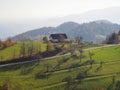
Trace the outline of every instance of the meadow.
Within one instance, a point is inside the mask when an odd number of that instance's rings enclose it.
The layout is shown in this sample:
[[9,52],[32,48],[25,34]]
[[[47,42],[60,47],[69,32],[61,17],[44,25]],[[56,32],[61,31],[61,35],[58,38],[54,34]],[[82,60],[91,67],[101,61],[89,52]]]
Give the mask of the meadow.
[[[14,45],[9,47],[2,50],[0,50],[0,61],[10,60],[11,59],[15,58],[19,58],[20,54],[21,47],[23,43],[23,42],[18,42],[18,43]],[[45,51],[46,49],[46,44],[39,42],[25,42],[24,41],[26,47],[29,47],[31,44],[34,48],[34,52],[38,52],[36,51],[39,50],[41,47],[41,51]],[[27,54],[27,50],[26,48],[26,52]]]
[[[120,65],[120,56],[119,54],[120,50],[120,46],[113,46],[109,47],[104,47],[102,48],[85,51],[84,52],[85,57],[80,61],[79,56],[78,57],[74,57],[70,55],[58,57],[51,59],[46,59],[46,60],[29,63],[17,65],[10,66],[0,67],[0,85],[3,85],[6,81],[8,82],[11,89],[9,90],[74,90],[73,88],[76,88],[78,90],[77,88],[85,88],[81,90],[100,90],[102,88],[101,90],[106,90],[109,88],[111,88],[109,90],[115,90],[115,84],[119,79],[120,81],[120,69],[119,71]],[[87,74],[87,77],[86,77],[79,82],[76,78],[79,72],[83,72]],[[89,52],[95,53],[94,54],[92,58],[95,61],[91,69],[91,64],[87,63],[88,60],[90,60],[89,56]],[[71,77],[76,80],[73,83],[68,86],[68,84],[66,81],[62,81],[67,77]],[[112,84],[113,80],[114,78],[114,84]],[[17,45],[18,45],[17,43],[16,47],[17,49]],[[102,66],[101,64],[102,61]]]

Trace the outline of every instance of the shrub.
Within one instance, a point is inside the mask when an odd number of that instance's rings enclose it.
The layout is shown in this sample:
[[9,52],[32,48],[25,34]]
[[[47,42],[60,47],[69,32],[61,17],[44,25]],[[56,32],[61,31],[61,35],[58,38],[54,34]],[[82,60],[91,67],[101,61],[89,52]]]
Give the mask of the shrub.
[[120,81],[117,81],[115,90],[120,90]]
[[62,81],[65,82],[67,82],[69,84],[75,81],[74,80],[71,76],[70,76],[65,77]]
[[78,63],[74,63],[69,67],[72,68],[79,67],[81,65]]
[[71,90],[86,90],[88,89],[80,88],[76,87],[78,88],[74,88]]
[[49,78],[47,77],[51,74],[46,73],[38,72],[35,74],[35,78],[38,79],[44,79]]
[[84,79],[87,75],[83,72],[79,72],[76,77],[76,79],[80,80]]
[[24,75],[26,75],[32,72],[33,70],[33,68],[26,68],[25,70],[25,68],[21,70],[21,74]]

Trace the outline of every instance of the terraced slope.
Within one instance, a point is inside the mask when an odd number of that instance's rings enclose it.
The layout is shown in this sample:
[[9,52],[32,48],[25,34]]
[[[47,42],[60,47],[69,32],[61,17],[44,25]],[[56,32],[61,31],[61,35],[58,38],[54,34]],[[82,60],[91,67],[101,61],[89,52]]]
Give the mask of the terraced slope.
[[[84,55],[87,57],[83,58],[81,62],[80,63],[79,57],[72,57],[68,55],[68,56],[53,58],[55,59],[49,59],[39,62],[30,63],[19,65],[15,65],[11,67],[12,66],[2,67],[0,69],[0,85],[3,85],[6,79],[9,82],[11,90],[17,90],[14,88],[18,88],[21,90],[69,90],[73,90],[73,88],[83,88],[87,90],[97,90],[100,88],[111,88],[111,90],[114,90],[115,86],[115,84],[119,79],[120,81],[120,56],[119,54],[120,50],[120,46],[110,46],[112,47],[107,47],[91,50],[90,51],[95,54],[94,55],[93,58],[95,62],[92,66],[88,63],[87,63],[89,59],[89,54],[88,56],[89,51],[85,51]],[[83,79],[82,79],[81,83],[76,77],[80,71],[86,73],[87,77]],[[70,84],[68,88],[68,83],[62,80],[67,77],[70,76],[76,80],[71,84]],[[103,62],[102,66],[101,66],[100,62]],[[114,84],[112,84],[113,80],[114,78]]]

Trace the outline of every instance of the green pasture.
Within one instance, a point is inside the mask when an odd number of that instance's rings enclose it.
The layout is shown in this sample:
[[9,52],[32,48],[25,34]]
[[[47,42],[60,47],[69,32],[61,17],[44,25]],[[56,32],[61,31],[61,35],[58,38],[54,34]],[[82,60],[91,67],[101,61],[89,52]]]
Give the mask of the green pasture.
[[[64,78],[70,76],[75,79],[78,73],[81,72],[85,72],[87,75],[88,76],[84,79],[83,79],[81,83],[76,80],[76,82],[69,86],[69,90],[72,90],[73,87],[76,86],[76,88],[84,88],[88,90],[93,90],[99,88],[106,88],[110,87],[112,81],[112,77],[115,76],[115,83],[119,80],[120,80],[120,54],[119,56],[120,50],[120,46],[110,46],[112,47],[107,47],[91,50],[90,51],[90,52],[94,53],[93,57],[92,57],[95,61],[95,62],[92,67],[93,68],[90,68],[90,64],[86,63],[89,59],[89,51],[87,51],[83,52],[86,57],[82,59],[81,63],[78,55],[78,57],[71,57],[70,55],[58,57],[52,59],[48,59],[46,60],[29,63],[19,65],[15,65],[11,66],[0,67],[0,85],[3,85],[7,79],[9,81],[11,90],[16,90],[16,88],[19,88],[19,90],[67,90],[67,83],[62,81]],[[36,76],[40,74],[38,73],[43,73],[47,75],[48,76],[44,78],[40,78]],[[112,87],[111,85],[111,90],[114,90],[115,86],[116,85],[114,83]],[[103,61],[102,67],[100,67],[100,62]],[[19,44],[16,44],[16,50],[19,46]],[[49,70],[47,72],[47,65],[49,66]],[[60,62],[60,66],[59,64]]]
[[[22,46],[23,42],[18,42],[18,43],[10,47],[6,48],[2,50],[0,50],[0,59],[1,61],[5,60],[9,60],[15,57],[14,56],[16,57],[14,58],[18,58],[20,54],[21,44]],[[34,48],[35,50],[33,51],[37,52],[37,50],[41,48],[42,51],[45,51],[46,49],[46,44],[38,42],[24,42],[27,49],[27,46],[32,45],[34,45],[32,46],[36,48]],[[26,51],[27,53],[27,50]]]

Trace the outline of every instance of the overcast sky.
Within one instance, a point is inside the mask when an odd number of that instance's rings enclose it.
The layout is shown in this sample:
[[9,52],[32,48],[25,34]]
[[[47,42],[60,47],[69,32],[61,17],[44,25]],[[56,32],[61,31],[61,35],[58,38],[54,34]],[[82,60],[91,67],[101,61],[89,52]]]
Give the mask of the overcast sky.
[[[85,13],[85,12],[94,10],[99,9],[103,9],[111,7],[119,7],[120,5],[120,0],[0,0],[0,38],[4,38],[3,39],[10,36],[13,36],[20,33],[37,28],[39,28],[45,26],[55,26],[67,21],[69,20],[62,20],[64,19],[60,18],[59,17],[61,17],[72,15],[81,15],[81,13]],[[74,20],[70,18],[69,21],[70,20]],[[60,20],[57,20],[58,18]],[[84,23],[84,20],[83,21]]]
[[25,19],[23,18],[27,19],[31,18],[34,19],[36,18],[43,19],[56,17],[60,17],[69,15],[74,14],[78,14],[95,9],[101,9],[109,7],[120,6],[120,0],[0,0],[0,20],[19,19]]

